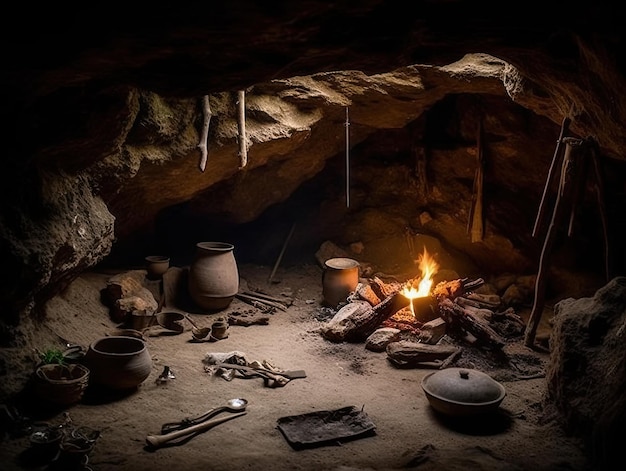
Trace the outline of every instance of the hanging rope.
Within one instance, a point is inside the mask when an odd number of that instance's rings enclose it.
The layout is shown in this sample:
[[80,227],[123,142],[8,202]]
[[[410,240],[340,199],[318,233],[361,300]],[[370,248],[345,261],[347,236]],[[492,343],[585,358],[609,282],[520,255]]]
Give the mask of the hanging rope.
[[349,208],[350,206],[350,163],[349,148],[350,150],[349,139],[350,136],[349,129],[350,124],[349,119],[349,107],[346,107],[345,112],[346,110],[346,119],[345,123],[346,133],[346,190],[346,207]]

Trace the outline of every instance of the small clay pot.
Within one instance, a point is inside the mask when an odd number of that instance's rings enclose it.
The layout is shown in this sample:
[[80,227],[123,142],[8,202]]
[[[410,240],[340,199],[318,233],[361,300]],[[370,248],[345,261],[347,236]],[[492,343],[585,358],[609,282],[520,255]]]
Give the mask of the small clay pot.
[[134,330],[141,331],[155,324],[156,324],[155,315],[146,313],[141,311],[134,311],[130,313],[130,327]]
[[110,336],[100,338],[90,345],[85,355],[85,362],[89,367],[91,374],[90,384],[102,386],[109,389],[122,390],[136,388],[150,375],[152,368],[152,359],[144,341],[137,338],[125,336]]
[[170,258],[166,256],[156,255],[145,257],[146,263],[147,275],[149,279],[153,280],[157,280],[162,278],[169,268],[170,262]]
[[49,426],[43,429],[32,432],[30,436],[30,443],[32,448],[39,458],[43,460],[50,460],[58,454],[59,449],[59,445],[63,437],[63,432],[61,428]]
[[220,316],[212,325],[211,330],[211,336],[218,340],[227,338],[228,336],[229,325],[226,319]]
[[180,312],[170,311],[165,311],[156,314],[157,323],[163,328],[179,334],[184,332],[185,328],[183,322],[186,318],[186,316]]
[[348,296],[356,289],[359,279],[359,271],[360,265],[358,261],[349,258],[341,257],[328,259],[325,263],[325,268],[322,277],[322,291],[324,304],[329,307],[336,308],[341,303],[346,301]]
[[73,404],[81,400],[90,380],[90,371],[85,365],[78,364],[45,364],[38,367],[35,372],[35,380],[34,384],[36,393],[42,401],[52,404],[66,406]]

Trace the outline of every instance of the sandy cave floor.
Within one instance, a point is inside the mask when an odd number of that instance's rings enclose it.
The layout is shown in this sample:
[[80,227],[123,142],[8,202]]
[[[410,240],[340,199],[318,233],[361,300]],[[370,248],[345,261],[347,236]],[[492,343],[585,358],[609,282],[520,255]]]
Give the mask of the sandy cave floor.
[[[86,426],[101,432],[86,466],[93,470],[196,470],[379,470],[402,469],[437,470],[586,470],[584,456],[577,440],[565,436],[554,421],[546,420],[541,404],[545,389],[545,378],[491,368],[465,349],[456,366],[476,366],[504,384],[507,394],[496,414],[487,418],[459,421],[439,416],[430,406],[419,383],[432,369],[398,368],[389,362],[385,353],[369,351],[362,343],[332,343],[320,335],[321,269],[313,264],[279,270],[272,285],[267,283],[270,267],[242,265],[239,276],[248,288],[277,296],[287,294],[294,300],[288,310],[272,313],[268,325],[230,326],[228,337],[219,341],[193,342],[189,324],[186,331],[177,335],[151,335],[144,337],[153,361],[151,375],[131,394],[107,401],[89,402],[88,396],[65,410],[75,426]],[[89,272],[82,275],[62,294],[47,304],[48,327],[55,336],[85,346],[119,327],[109,317],[108,310],[100,301],[100,293],[111,274]],[[299,450],[293,449],[276,425],[281,417],[338,409],[349,406],[363,410],[375,426],[375,434],[357,439]],[[147,435],[158,434],[163,424],[197,416],[238,396],[249,400],[247,414],[200,433],[184,444],[152,450],[145,448]],[[282,387],[267,388],[261,378],[235,378],[230,381],[207,372],[203,360],[208,354],[236,352],[244,353],[248,360],[268,361],[280,369],[306,371],[306,378],[293,379]],[[4,470],[56,470],[54,461],[35,456],[27,436],[3,438],[0,448],[0,467]],[[541,368],[547,357],[521,346],[521,339],[506,345],[504,351],[520,358],[535,358],[534,368]],[[217,317],[252,308],[236,298],[225,312],[210,314],[191,314],[196,323],[207,327]],[[33,420],[55,425],[66,420],[61,410]],[[161,384],[156,380],[167,365],[176,377]]]

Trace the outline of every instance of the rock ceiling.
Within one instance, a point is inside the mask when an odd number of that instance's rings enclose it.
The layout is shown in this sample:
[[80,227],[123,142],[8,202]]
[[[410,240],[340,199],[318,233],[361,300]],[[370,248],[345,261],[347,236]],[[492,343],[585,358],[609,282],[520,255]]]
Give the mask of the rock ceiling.
[[[398,238],[406,225],[428,229],[474,260],[503,259],[500,269],[520,266],[531,270],[537,247],[527,239],[562,120],[570,117],[572,134],[597,141],[603,155],[618,168],[624,158],[626,99],[618,92],[624,88],[622,25],[613,7],[596,2],[578,10],[545,14],[542,4],[531,2],[512,14],[478,11],[474,1],[423,1],[411,12],[393,2],[369,1],[347,4],[316,1],[261,3],[241,0],[212,4],[151,7],[133,12],[84,5],[64,12],[55,4],[40,6],[35,16],[18,6],[13,18],[20,27],[2,32],[5,151],[3,160],[0,244],[4,261],[0,297],[7,309],[3,321],[15,325],[21,313],[31,312],[80,272],[102,261],[119,242],[139,240],[150,224],[201,220],[258,231],[260,226],[250,226],[276,204],[290,200],[301,204],[314,181],[336,192],[314,203],[324,217],[304,221],[315,241],[330,238],[349,245],[371,227],[369,247]],[[475,133],[477,116],[483,118],[494,166],[492,195],[487,236],[482,244],[465,243],[466,206],[458,203],[470,199],[476,154]],[[354,205],[361,211],[347,219],[341,198],[346,108],[350,110],[350,137],[355,159],[364,163],[354,173]],[[238,169],[235,91],[246,90],[246,107],[251,159],[247,169]],[[417,141],[424,150],[429,142],[430,190],[426,196],[407,176]],[[212,111],[209,161],[205,172],[197,171],[199,133],[203,117],[199,99],[209,94]],[[286,228],[266,218],[265,236],[276,231],[279,245]],[[610,172],[618,199],[623,196],[623,173]],[[295,207],[291,213],[312,213],[312,207]],[[453,149],[434,141],[453,138]],[[188,242],[204,233],[189,231]]]

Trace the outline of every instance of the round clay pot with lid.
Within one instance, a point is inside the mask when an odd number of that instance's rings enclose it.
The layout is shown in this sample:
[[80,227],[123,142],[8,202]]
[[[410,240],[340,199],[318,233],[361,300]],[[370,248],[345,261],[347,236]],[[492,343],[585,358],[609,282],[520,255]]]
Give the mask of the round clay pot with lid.
[[107,336],[94,341],[87,350],[84,360],[91,373],[90,384],[96,385],[115,390],[126,390],[136,388],[150,375],[152,368],[152,359],[144,341],[138,338],[126,336]]
[[450,416],[467,416],[495,411],[500,405],[506,394],[504,386],[485,373],[475,369],[463,368],[447,368],[439,371],[427,374],[422,381],[422,388],[431,406],[437,411]]
[[239,290],[239,276],[237,264],[234,255],[234,245],[223,242],[201,242],[196,244],[196,251],[189,269],[188,286],[189,294],[196,305],[205,311],[219,311],[228,307]]

